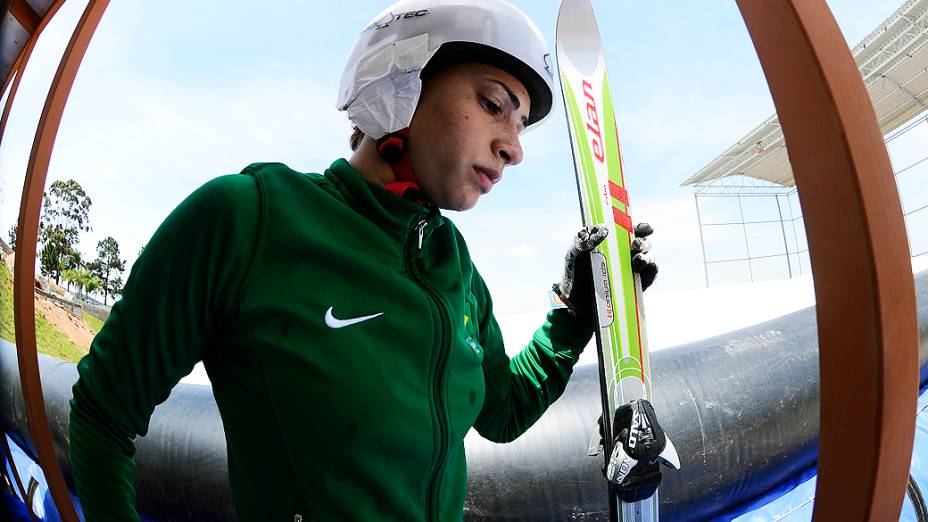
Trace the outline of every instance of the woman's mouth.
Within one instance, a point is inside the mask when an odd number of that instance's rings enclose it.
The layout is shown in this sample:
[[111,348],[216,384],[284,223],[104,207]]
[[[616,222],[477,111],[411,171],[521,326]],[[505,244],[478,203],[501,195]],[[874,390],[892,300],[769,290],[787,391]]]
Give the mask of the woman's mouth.
[[488,169],[483,167],[476,166],[473,168],[482,192],[484,194],[489,193],[495,183],[500,179],[501,175],[499,172],[492,169]]

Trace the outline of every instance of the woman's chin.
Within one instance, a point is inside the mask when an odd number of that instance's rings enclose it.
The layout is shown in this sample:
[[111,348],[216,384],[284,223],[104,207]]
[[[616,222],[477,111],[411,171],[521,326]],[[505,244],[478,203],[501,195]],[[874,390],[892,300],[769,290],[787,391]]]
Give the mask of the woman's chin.
[[481,194],[475,190],[452,195],[448,198],[443,198],[443,201],[432,200],[440,209],[463,212],[474,208],[477,204],[480,198]]

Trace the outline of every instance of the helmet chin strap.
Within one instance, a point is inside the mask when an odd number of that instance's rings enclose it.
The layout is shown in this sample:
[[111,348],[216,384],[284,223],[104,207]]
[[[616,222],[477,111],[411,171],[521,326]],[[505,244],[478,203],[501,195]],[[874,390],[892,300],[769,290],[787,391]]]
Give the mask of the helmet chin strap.
[[409,134],[408,127],[387,134],[376,141],[378,153],[390,166],[396,176],[396,181],[385,184],[384,188],[403,198],[410,200],[424,206],[428,201],[412,168],[411,162],[407,153]]

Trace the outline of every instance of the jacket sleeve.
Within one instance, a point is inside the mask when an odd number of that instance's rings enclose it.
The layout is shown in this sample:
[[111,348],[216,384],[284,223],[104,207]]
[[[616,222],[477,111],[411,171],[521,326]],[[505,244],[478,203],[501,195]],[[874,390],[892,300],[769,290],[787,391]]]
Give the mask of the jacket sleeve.
[[562,309],[551,310],[547,315],[545,322],[534,334],[530,343],[511,359],[506,355],[500,329],[492,311],[492,302],[484,282],[475,271],[474,291],[481,314],[480,329],[480,341],[485,353],[483,364],[486,386],[484,405],[475,423],[475,427],[482,436],[494,442],[510,442],[525,432],[564,391],[574,366],[593,333],[593,324],[582,321]]
[[86,521],[137,520],[134,474],[135,436],[146,434],[154,407],[167,399],[173,386],[200,360],[235,307],[257,249],[260,201],[256,180],[252,176],[234,175],[219,177],[201,187],[179,205],[159,227],[132,268],[120,300],[113,306],[110,316],[91,344],[90,352],[78,364],[79,379],[73,386],[69,430],[71,468]]

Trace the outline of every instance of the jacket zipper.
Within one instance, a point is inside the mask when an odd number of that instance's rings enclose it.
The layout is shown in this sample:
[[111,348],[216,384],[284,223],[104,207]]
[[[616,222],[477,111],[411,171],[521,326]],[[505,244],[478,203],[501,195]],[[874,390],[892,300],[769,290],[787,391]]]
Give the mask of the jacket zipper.
[[424,233],[428,223],[426,219],[422,219],[415,228],[418,234],[418,250],[422,251],[424,237]]
[[[433,388],[435,409],[439,424],[440,442],[438,457],[429,475],[427,492],[428,500],[427,510],[430,519],[439,520],[438,483],[447,457],[450,435],[446,416],[442,391],[442,379],[447,362],[449,350],[447,345],[446,334],[448,330],[446,310],[440,298],[436,292],[427,286],[414,269],[412,259],[413,253],[406,257],[407,269],[417,282],[426,292],[438,309],[441,320],[438,358],[433,376]],[[414,229],[417,239],[418,252],[422,250],[425,231],[428,225],[428,216],[420,220]]]

